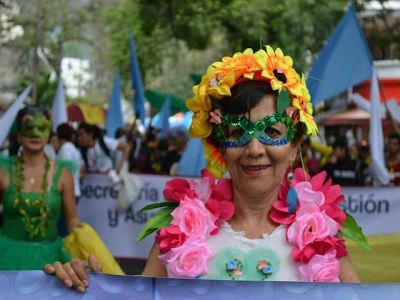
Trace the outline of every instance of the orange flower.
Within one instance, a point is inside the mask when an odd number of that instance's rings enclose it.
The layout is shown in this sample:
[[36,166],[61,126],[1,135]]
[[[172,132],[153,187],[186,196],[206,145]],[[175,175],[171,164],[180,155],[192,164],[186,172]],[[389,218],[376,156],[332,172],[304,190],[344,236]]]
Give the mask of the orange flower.
[[203,139],[203,145],[205,152],[205,157],[207,164],[207,169],[212,173],[214,177],[219,178],[223,177],[223,176],[226,172],[227,168],[226,163],[221,152],[219,148]]
[[272,89],[280,92],[284,89],[288,89],[291,94],[297,96],[301,95],[301,88],[299,83],[300,79],[298,73],[294,70],[293,65],[293,59],[289,56],[285,56],[280,48],[278,48],[274,51],[270,46],[266,46],[267,51],[259,50],[256,54],[258,61],[262,68],[262,76],[269,79]]
[[253,80],[254,73],[260,69],[260,65],[258,63],[257,59],[254,55],[252,49],[248,48],[243,53],[239,52],[234,54],[233,57],[224,57],[221,62],[217,62],[212,65],[216,70],[215,71],[216,74],[222,77],[224,77],[232,72],[235,74],[235,81],[242,76]]

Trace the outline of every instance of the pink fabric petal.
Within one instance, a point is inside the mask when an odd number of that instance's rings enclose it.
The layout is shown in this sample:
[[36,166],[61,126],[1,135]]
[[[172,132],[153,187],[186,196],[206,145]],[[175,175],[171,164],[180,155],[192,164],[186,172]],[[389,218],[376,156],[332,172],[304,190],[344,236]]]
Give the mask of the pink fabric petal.
[[311,178],[310,183],[311,181],[312,189],[315,191],[320,191],[322,187],[327,176],[327,173],[324,171],[321,172]]

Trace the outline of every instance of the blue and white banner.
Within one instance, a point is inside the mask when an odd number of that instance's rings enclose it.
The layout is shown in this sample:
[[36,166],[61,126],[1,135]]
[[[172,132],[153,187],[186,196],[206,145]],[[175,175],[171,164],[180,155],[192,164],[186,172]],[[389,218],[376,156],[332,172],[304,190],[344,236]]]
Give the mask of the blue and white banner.
[[[164,200],[162,192],[166,181],[171,180],[171,176],[147,175],[137,175],[142,184],[142,189],[131,207],[123,211],[117,211],[117,191],[113,188],[111,180],[107,175],[88,175],[83,182],[82,193],[78,206],[79,215],[83,221],[93,226],[114,255],[118,257],[141,258],[146,258],[149,251],[154,241],[154,237],[150,236],[139,243],[134,242],[143,225],[153,215],[152,211],[137,213],[143,206]],[[343,188],[345,199],[342,207],[354,216],[366,235],[383,234],[400,232],[400,188],[380,188],[361,187],[357,188]]]
[[303,300],[316,299],[333,300],[352,299],[375,300],[398,300],[400,293],[400,284],[367,284],[313,283],[290,282],[236,281],[198,280],[184,280],[135,276],[122,276],[102,274],[89,274],[89,286],[84,295],[75,290],[69,289],[62,285],[56,277],[48,275],[40,271],[6,271],[0,273],[0,299],[11,299],[15,300],[26,299],[61,299],[65,300],[80,299],[148,299],[160,300],[209,299],[245,299],[249,300],[268,299],[289,299]]

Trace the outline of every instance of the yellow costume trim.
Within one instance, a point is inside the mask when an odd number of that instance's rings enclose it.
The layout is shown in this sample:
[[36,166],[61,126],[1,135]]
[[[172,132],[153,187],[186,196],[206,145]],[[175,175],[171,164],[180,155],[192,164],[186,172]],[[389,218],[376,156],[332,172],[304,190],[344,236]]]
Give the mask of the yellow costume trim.
[[97,259],[103,268],[103,272],[116,275],[123,275],[125,274],[111,253],[93,228],[88,224],[85,223],[80,226],[74,228],[69,235],[64,238],[64,250],[73,257],[79,258],[86,261],[88,258],[89,254],[93,254]]

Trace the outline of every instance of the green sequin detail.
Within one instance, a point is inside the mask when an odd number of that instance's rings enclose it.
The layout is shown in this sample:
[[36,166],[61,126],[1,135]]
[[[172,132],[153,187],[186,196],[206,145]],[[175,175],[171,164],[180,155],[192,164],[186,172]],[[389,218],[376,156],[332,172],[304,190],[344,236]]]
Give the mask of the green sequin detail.
[[51,129],[51,121],[42,116],[33,116],[35,117],[31,120],[26,120],[22,122],[20,127],[18,131],[23,137],[32,138],[45,138],[49,137]]

